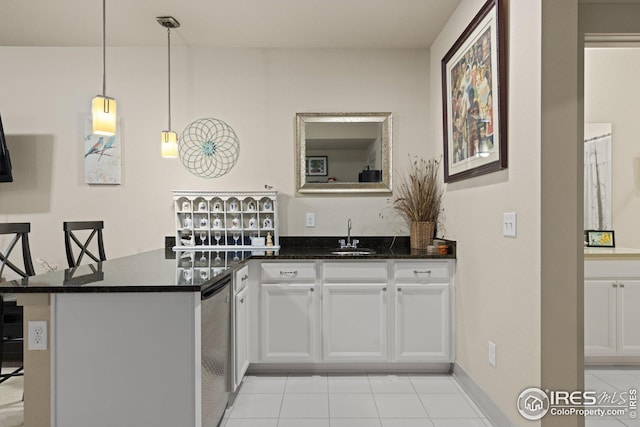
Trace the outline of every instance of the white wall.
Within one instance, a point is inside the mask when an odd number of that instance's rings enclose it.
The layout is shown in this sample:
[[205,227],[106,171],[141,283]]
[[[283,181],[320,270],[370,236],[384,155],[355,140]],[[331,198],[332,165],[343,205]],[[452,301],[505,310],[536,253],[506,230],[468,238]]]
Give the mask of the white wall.
[[[513,422],[523,422],[515,407],[517,396],[525,387],[540,383],[540,72],[528,58],[540,57],[540,6],[534,2],[510,2],[509,27],[519,29],[509,33],[509,100],[509,144],[508,169],[473,179],[447,185],[445,199],[446,230],[458,244],[456,315],[456,360],[489,395]],[[441,92],[440,61],[483,4],[482,0],[462,2],[447,25],[431,48],[431,70],[432,94]],[[502,237],[502,212],[518,212],[517,239]],[[489,340],[497,345],[497,368],[490,367],[487,357]],[[441,98],[433,97],[431,106],[434,119],[442,116]],[[434,127],[435,139],[442,141],[442,127]]]
[[640,229],[637,225],[637,220],[640,215],[640,182],[636,182],[636,174],[640,173],[640,147],[637,142],[640,131],[640,123],[637,118],[637,105],[640,98],[640,86],[633,83],[637,78],[637,71],[640,67],[640,48],[593,48],[585,50],[585,122],[604,122],[612,124],[612,227],[615,231],[616,245],[620,247],[640,248]]
[[[429,100],[429,51],[392,49],[328,50],[172,48],[172,126],[178,133],[193,120],[210,116],[225,121],[237,132],[241,146],[238,164],[229,174],[217,179],[201,179],[190,174],[178,161],[160,158],[159,134],[167,127],[166,50],[162,48],[107,48],[107,95],[116,97],[122,125],[123,157],[123,184],[118,186],[87,186],[83,181],[82,120],[89,111],[90,99],[101,91],[101,50],[96,48],[24,48],[0,47],[0,61],[3,65],[0,83],[0,109],[14,164],[15,183],[0,185],[0,221],[31,221],[32,256],[64,266],[62,221],[104,219],[107,258],[112,258],[163,246],[163,236],[173,234],[171,190],[263,190],[265,183],[280,191],[281,235],[345,235],[347,218],[353,218],[353,235],[376,235],[407,234],[405,228],[389,217],[388,197],[318,196],[297,196],[294,187],[294,137],[296,112],[326,112],[391,111],[394,118],[394,164],[400,168],[409,154],[427,155],[431,152]],[[304,212],[316,212],[316,228],[304,228]]]
[[[444,199],[447,234],[458,242],[456,288],[456,361],[489,396],[512,422],[518,425],[579,425],[577,418],[548,416],[540,422],[527,422],[516,410],[516,400],[521,391],[532,386],[554,389],[579,389],[582,366],[578,356],[581,351],[577,322],[581,320],[578,308],[578,252],[576,202],[578,181],[574,173],[578,159],[576,146],[577,96],[576,49],[577,27],[558,21],[577,15],[577,1],[505,1],[507,13],[507,59],[508,81],[504,89],[508,90],[508,169],[480,177],[447,185]],[[431,94],[441,93],[440,61],[483,4],[483,0],[468,0],[461,3],[431,48]],[[507,238],[502,235],[503,212],[517,212],[517,238]],[[432,95],[431,107],[434,123],[439,123],[442,116],[441,99]],[[497,368],[488,364],[488,341],[497,345]],[[434,140],[442,141],[442,126],[434,126]],[[556,179],[563,173],[563,160],[567,176],[553,186],[549,177]],[[555,223],[548,219],[553,213],[558,214]],[[554,143],[558,159],[553,159]],[[558,61],[564,53],[567,59]],[[555,232],[555,242],[549,237]],[[550,72],[557,65],[556,74]]]

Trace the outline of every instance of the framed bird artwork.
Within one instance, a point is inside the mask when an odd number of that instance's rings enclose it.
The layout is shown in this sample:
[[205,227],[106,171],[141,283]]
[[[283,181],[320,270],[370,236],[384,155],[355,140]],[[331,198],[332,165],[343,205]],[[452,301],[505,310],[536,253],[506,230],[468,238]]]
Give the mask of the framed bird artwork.
[[121,140],[119,132],[120,128],[119,123],[116,127],[116,134],[110,136],[98,135],[92,133],[92,119],[90,113],[85,117],[84,130],[84,139],[83,152],[85,168],[85,182],[89,184],[121,184]]

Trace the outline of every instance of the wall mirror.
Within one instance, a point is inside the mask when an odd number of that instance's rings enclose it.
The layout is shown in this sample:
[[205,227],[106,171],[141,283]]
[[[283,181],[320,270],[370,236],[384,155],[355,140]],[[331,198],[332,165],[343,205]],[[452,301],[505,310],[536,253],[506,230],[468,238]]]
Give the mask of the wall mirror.
[[297,113],[296,118],[296,186],[298,193],[388,193],[392,191],[392,113]]

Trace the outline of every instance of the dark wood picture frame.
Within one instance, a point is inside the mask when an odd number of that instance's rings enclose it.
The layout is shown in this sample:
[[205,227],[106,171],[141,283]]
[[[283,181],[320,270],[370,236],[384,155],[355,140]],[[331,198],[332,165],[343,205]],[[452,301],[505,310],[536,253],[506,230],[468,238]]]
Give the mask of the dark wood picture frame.
[[615,235],[613,230],[585,230],[587,237],[587,247],[598,247],[615,248]]
[[507,118],[505,18],[503,4],[503,0],[488,0],[443,58],[441,64],[442,79],[444,164],[444,179],[446,183],[463,180],[507,168]]

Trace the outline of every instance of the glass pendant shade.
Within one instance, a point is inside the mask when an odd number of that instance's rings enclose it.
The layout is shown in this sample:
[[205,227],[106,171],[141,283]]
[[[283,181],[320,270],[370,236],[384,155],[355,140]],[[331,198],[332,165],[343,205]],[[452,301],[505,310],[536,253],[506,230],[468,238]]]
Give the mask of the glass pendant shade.
[[92,112],[93,132],[94,134],[110,136],[115,134],[116,130],[116,103],[115,99],[99,95],[94,97],[92,103]]
[[161,156],[164,158],[178,158],[178,137],[176,132],[171,131],[171,56],[170,41],[171,29],[180,27],[180,23],[174,18],[170,16],[156,17],[158,23],[163,27],[167,29],[167,49],[168,53],[167,57],[168,77],[167,81],[168,85],[168,130],[163,131],[161,135]]
[[108,136],[116,135],[116,103],[115,99],[106,96],[106,0],[102,0],[102,94],[94,97],[92,101],[92,120],[93,134]]
[[176,158],[178,155],[178,147],[177,143],[178,139],[177,133],[172,131],[163,131],[161,135],[161,154],[163,158]]

